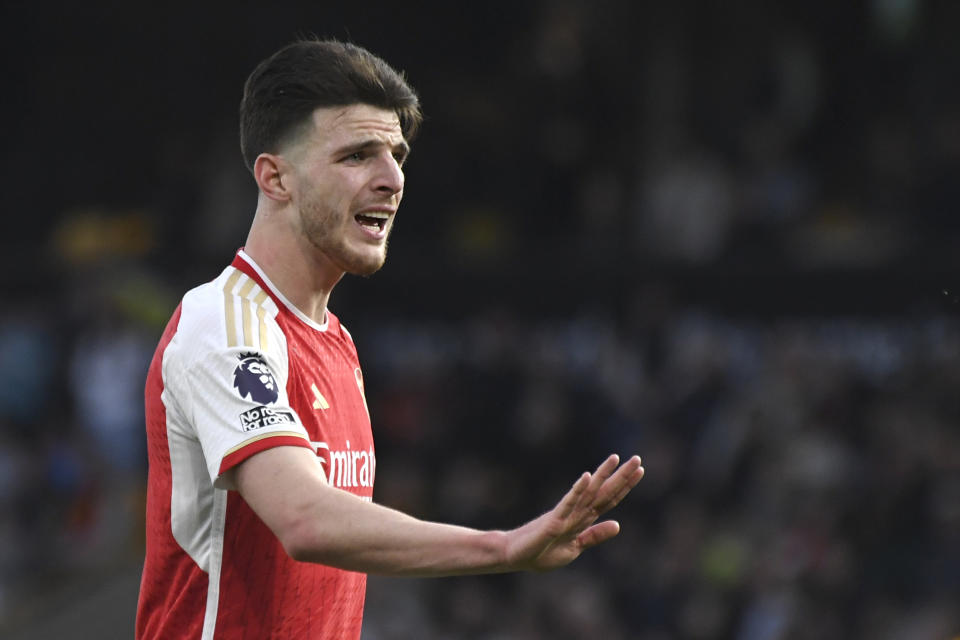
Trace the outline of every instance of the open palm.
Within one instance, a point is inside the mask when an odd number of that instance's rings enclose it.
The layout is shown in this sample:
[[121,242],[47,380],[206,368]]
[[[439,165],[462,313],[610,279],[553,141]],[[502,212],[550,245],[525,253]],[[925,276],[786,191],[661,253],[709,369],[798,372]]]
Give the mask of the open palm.
[[584,550],[610,539],[619,533],[619,524],[612,520],[596,522],[599,517],[618,504],[643,477],[644,471],[639,456],[633,456],[620,467],[618,455],[610,455],[592,474],[585,472],[552,510],[518,528],[508,532],[507,563],[515,569],[546,571],[566,565],[579,556]]

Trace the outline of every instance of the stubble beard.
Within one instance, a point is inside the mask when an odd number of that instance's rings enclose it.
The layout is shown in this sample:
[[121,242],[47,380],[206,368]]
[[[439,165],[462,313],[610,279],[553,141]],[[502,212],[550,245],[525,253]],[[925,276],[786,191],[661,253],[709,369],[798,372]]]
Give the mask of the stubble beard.
[[346,238],[347,228],[353,220],[343,220],[330,210],[317,203],[311,202],[301,208],[300,217],[304,237],[317,249],[346,273],[366,277],[375,274],[385,263],[389,239],[385,239],[381,252],[375,255],[353,249]]

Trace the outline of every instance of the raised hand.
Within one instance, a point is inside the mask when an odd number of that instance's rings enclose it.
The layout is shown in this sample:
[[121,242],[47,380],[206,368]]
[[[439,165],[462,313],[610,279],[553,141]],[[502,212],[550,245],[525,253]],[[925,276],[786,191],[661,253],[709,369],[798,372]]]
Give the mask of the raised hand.
[[618,467],[620,457],[611,454],[592,474],[585,472],[552,510],[516,529],[507,532],[507,564],[511,569],[545,571],[566,565],[579,556],[584,550],[606,541],[619,534],[619,524],[613,520],[596,522],[599,517],[618,504],[643,477],[644,471],[639,456],[634,456]]

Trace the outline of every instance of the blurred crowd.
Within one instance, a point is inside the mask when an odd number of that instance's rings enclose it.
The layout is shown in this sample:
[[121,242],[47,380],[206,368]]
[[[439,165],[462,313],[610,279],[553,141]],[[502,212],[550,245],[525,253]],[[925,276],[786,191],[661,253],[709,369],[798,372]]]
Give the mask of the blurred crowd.
[[960,327],[954,318],[935,317],[909,322],[840,318],[757,322],[733,320],[710,312],[670,309],[658,324],[627,322],[602,314],[528,323],[500,314],[453,325],[419,324],[369,329],[367,355],[375,380],[403,380],[388,386],[373,404],[381,444],[389,453],[377,471],[381,498],[425,516],[496,527],[511,525],[552,504],[575,473],[610,451],[643,454],[648,477],[615,514],[624,528],[620,539],[584,558],[557,577],[526,576],[422,582],[411,594],[394,581],[374,582],[367,626],[370,638],[735,638],[739,639],[948,638],[957,632],[960,589],[960,409],[955,390],[960,380]]
[[[960,636],[960,250],[960,95],[953,79],[960,55],[953,33],[960,9],[942,0],[873,0],[863,3],[686,3],[571,2],[521,2],[506,24],[496,3],[464,17],[441,7],[431,19],[464,28],[437,29],[429,44],[452,52],[441,59],[408,40],[354,38],[404,69],[423,97],[427,119],[407,169],[408,188],[385,270],[368,280],[345,279],[330,303],[358,342],[377,443],[377,500],[424,518],[495,528],[514,526],[553,505],[575,478],[610,452],[642,455],[648,476],[615,514],[623,534],[560,572],[432,580],[371,579],[363,638],[746,640],[945,639]],[[119,200],[62,197],[35,245],[6,247],[16,300],[0,316],[0,630],[22,628],[51,609],[59,586],[101,582],[141,561],[144,484],[143,380],[159,334],[184,290],[218,273],[242,243],[256,196],[238,153],[231,100],[215,127],[200,121],[153,139],[148,168]],[[285,32],[227,75],[235,98],[247,64],[290,36]],[[218,85],[182,76],[195,101]],[[303,6],[293,17],[306,26],[320,19]]]

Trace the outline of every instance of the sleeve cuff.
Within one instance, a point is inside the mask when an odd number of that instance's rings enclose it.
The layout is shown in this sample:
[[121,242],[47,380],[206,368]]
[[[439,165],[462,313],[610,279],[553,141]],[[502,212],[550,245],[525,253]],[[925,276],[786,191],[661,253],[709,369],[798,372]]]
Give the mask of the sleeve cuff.
[[274,447],[283,446],[298,446],[314,449],[302,433],[289,431],[265,433],[250,439],[228,450],[222,458],[215,484],[220,488],[233,488],[231,487],[223,487],[220,481],[228,471],[255,454]]

